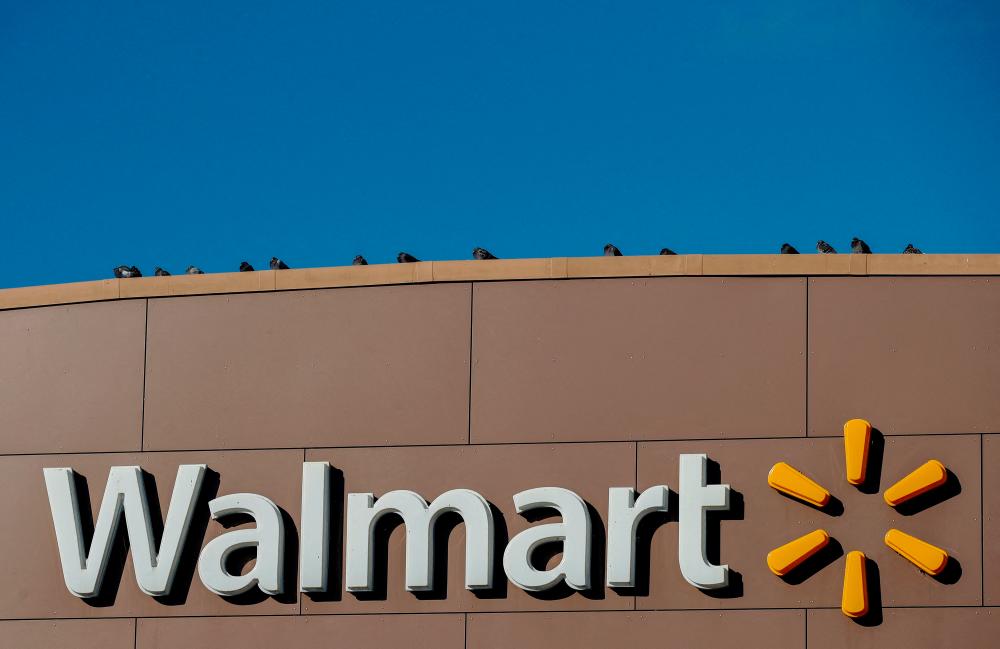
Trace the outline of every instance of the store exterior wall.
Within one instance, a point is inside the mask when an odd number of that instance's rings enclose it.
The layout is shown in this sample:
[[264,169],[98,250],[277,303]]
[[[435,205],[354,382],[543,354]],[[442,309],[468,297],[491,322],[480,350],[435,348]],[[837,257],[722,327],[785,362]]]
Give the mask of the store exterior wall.
[[[1000,263],[993,272],[880,275],[861,273],[740,273],[701,275],[599,277],[633,271],[593,266],[586,277],[479,278],[481,265],[459,267],[452,277],[412,277],[408,283],[281,291],[282,274],[252,273],[256,285],[208,286],[205,295],[167,295],[151,282],[98,287],[90,298],[14,295],[0,315],[0,616],[0,647],[420,647],[895,647],[992,646],[1000,631],[1000,438]],[[516,514],[511,495],[540,485],[571,488],[593,508],[593,587],[580,593],[564,588],[533,595],[500,578],[486,594],[464,589],[465,529],[450,526],[438,589],[418,595],[404,591],[404,527],[389,532],[384,583],[376,593],[358,597],[342,590],[345,494],[410,489],[430,500],[450,489],[469,488],[483,495],[497,510],[497,565],[506,540],[537,523]],[[166,515],[178,464],[205,463],[210,469],[172,595],[156,599],[140,592],[124,551],[108,570],[106,591],[96,600],[78,599],[64,586],[42,468],[71,466],[84,480],[83,500],[97,513],[110,466],[139,465],[155,480],[154,519]],[[603,587],[609,487],[677,486],[679,454],[705,452],[732,493],[730,511],[719,516],[710,558],[733,569],[728,588],[703,592],[686,583],[678,570],[677,523],[673,512],[638,530],[638,586],[627,590]],[[286,519],[286,593],[220,598],[200,583],[195,563],[203,543],[231,530],[208,518],[207,500],[239,491],[266,495],[280,507]],[[333,469],[332,584],[327,594],[297,594],[296,573],[303,461],[328,461]],[[931,457],[950,470],[947,486],[913,510],[892,510],[879,495],[887,487]],[[768,551],[815,528],[825,528],[836,541],[802,575],[778,579],[764,563]],[[843,511],[818,511],[779,494],[767,485],[768,470],[785,460],[831,490]],[[840,613],[844,552],[861,549],[876,565],[868,583],[873,612],[861,624]],[[929,578],[883,544],[883,535],[894,526],[946,549],[953,558],[945,574]],[[862,490],[844,481],[843,423],[864,417],[876,428],[868,482]]]

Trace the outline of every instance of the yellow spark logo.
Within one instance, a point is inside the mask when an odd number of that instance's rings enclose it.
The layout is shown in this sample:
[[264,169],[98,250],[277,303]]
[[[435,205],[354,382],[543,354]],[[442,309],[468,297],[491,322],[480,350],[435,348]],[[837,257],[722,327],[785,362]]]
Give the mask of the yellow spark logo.
[[[896,529],[889,529],[884,538],[885,544],[927,574],[934,576],[943,572],[949,561],[949,556],[945,550]],[[768,475],[768,484],[773,488],[791,497],[819,508],[825,507],[831,500],[830,492],[798,470],[783,461],[773,466]],[[890,487],[882,495],[888,506],[895,507],[944,484],[947,480],[947,470],[941,462],[932,458]],[[767,556],[767,565],[775,575],[785,576],[828,544],[831,538],[825,530],[817,529],[772,550]],[[866,557],[862,552],[854,550],[846,554],[841,610],[848,617],[858,618],[868,614],[868,591],[866,581]],[[847,481],[855,486],[865,482],[869,450],[871,443],[871,425],[863,419],[853,419],[844,424],[844,439]]]

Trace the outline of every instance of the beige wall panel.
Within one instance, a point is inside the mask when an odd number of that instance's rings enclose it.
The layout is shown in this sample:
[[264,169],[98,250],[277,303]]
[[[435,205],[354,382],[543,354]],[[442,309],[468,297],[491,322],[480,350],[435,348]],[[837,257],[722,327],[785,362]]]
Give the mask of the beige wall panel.
[[0,453],[66,452],[139,450],[141,430],[145,300],[46,307],[0,312]]
[[[843,443],[840,438],[815,439],[640,443],[638,453],[638,477],[640,489],[661,483],[677,489],[679,453],[705,453],[721,466],[721,479],[741,495],[731,502],[743,504],[742,519],[721,521],[721,544],[714,542],[721,560],[740,574],[729,591],[705,593],[688,585],[681,576],[677,561],[678,524],[672,520],[652,533],[649,595],[637,597],[638,608],[721,608],[841,606],[844,553],[860,549],[877,564],[880,587],[873,590],[872,606],[980,605],[981,601],[981,557],[979,436],[949,436],[905,436],[884,439],[884,454],[873,450],[868,470],[881,477],[879,493],[866,493],[846,482]],[[843,513],[832,516],[786,497],[767,486],[767,474],[777,461],[785,461],[827,488],[842,504]],[[953,474],[947,485],[912,508],[896,511],[884,503],[881,492],[930,458],[939,459]],[[800,567],[787,582],[769,572],[765,562],[768,551],[815,529],[825,529],[838,542],[812,564]],[[883,544],[884,533],[892,526],[946,549],[956,561],[939,580],[925,575]],[[884,462],[878,472],[878,457]]]
[[[377,497],[396,488],[416,491],[429,501],[448,490],[461,487],[475,490],[503,513],[503,520],[497,519],[498,529],[505,527],[509,538],[532,524],[514,512],[512,496],[519,491],[542,486],[557,486],[573,490],[599,513],[602,520],[592,519],[597,548],[603,548],[603,522],[606,518],[608,487],[634,485],[634,444],[625,443],[595,444],[457,446],[443,447],[309,450],[308,461],[329,461],[338,472],[333,481],[335,491],[342,481],[345,492],[371,492]],[[527,610],[632,608],[633,599],[603,588],[602,552],[595,550],[595,587],[584,595],[561,587],[535,597],[508,583],[502,572],[501,552],[507,541],[496,542],[496,591],[480,598],[464,588],[465,527],[459,524],[448,537],[446,590],[419,596],[404,591],[404,527],[395,527],[388,540],[388,558],[384,592],[368,602],[348,593],[315,601],[308,596],[302,598],[305,613]],[[330,583],[343,584],[342,570],[335,570]],[[330,554],[342,556],[335,545]]]
[[693,647],[719,649],[800,649],[805,647],[804,611],[739,611],[721,612],[697,611],[693,612],[623,612],[471,614],[468,623],[468,649],[602,649],[620,647],[635,649],[688,649]]
[[134,649],[135,621],[131,619],[112,619],[110,620],[48,620],[6,621],[0,622],[0,649]]
[[[286,564],[287,594],[277,598],[265,598],[256,590],[244,597],[228,600],[209,592],[198,578],[194,561],[205,542],[227,531],[221,523],[208,520],[207,500],[215,495],[249,492],[267,496],[297,524],[299,519],[302,450],[296,451],[251,451],[0,457],[0,492],[18,495],[0,500],[0,555],[6,558],[0,565],[0,581],[13,586],[0,592],[0,615],[7,618],[292,614],[298,614],[294,565],[298,545],[295,529],[286,525],[286,547],[291,561]],[[70,594],[64,583],[42,471],[42,467],[70,467],[86,479],[92,512],[99,511],[110,466],[139,465],[153,477],[162,516],[166,516],[178,466],[182,463],[206,463],[211,471],[206,478],[199,507],[192,521],[189,543],[175,582],[175,594],[165,603],[142,593],[136,584],[130,554],[122,569],[113,560],[106,581],[110,591],[95,602],[87,602]]]
[[950,648],[973,649],[994,649],[1000,642],[1000,609],[982,608],[939,608],[919,608],[885,609],[882,624],[870,627],[860,626],[841,614],[839,610],[809,610],[808,615],[808,649],[941,649]]
[[884,434],[989,432],[1000,431],[1000,400],[997,396],[1000,377],[1000,282],[995,278],[929,277],[925,278],[873,277],[865,278],[813,278],[809,285],[809,434],[839,434],[844,412],[876,422]]
[[279,647],[322,647],[326,649],[410,649],[418,647],[433,647],[437,649],[463,649],[465,625],[463,615],[367,615],[363,616],[337,616],[165,619],[139,619],[136,649],[273,649]]
[[456,285],[332,289],[257,295],[226,295],[150,301],[145,418],[145,449],[238,448],[449,443],[466,442],[468,431],[470,286]]
[[801,278],[698,278],[679,277],[477,284],[474,288],[472,411],[472,442],[567,441],[709,437],[781,436],[804,435],[805,317],[805,283]]

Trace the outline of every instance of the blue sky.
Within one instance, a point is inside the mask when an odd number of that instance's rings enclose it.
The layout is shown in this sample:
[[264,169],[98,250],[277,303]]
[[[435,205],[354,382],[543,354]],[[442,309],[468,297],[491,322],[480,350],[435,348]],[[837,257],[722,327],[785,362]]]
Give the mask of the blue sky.
[[628,254],[651,254],[666,245],[682,253],[774,252],[784,240],[810,252],[819,237],[845,251],[853,235],[865,238],[877,252],[896,252],[911,241],[928,252],[1000,252],[1000,2],[412,2],[65,2],[0,0],[0,219],[3,249],[0,287],[104,278],[116,264],[161,265],[177,273],[191,262],[208,271],[234,270],[243,258],[262,268],[273,254],[298,267],[347,264],[359,252],[373,263],[390,261],[400,249],[424,259],[466,259],[477,244],[503,257],[599,255],[604,242],[614,242]]

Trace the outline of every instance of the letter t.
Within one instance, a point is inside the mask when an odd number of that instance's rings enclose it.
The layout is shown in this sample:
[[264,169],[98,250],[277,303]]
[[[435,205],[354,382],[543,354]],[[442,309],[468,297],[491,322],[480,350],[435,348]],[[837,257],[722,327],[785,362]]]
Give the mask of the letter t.
[[706,512],[710,510],[727,510],[729,506],[729,484],[707,485],[707,454],[680,454],[679,495],[679,535],[678,552],[679,564],[682,575],[687,582],[700,589],[715,589],[727,587],[729,579],[729,565],[712,565],[707,558],[707,527]]

